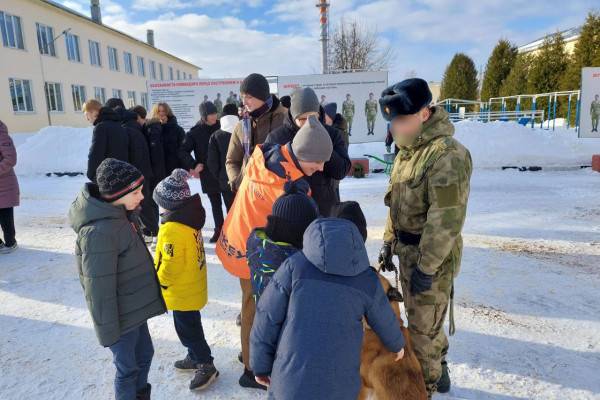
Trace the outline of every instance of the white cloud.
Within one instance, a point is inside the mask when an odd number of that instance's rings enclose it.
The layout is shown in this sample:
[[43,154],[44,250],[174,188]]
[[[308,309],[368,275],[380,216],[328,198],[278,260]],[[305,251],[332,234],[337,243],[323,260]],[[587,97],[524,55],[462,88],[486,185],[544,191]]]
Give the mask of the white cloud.
[[[227,5],[230,6],[237,6],[240,1],[238,0],[134,0],[132,4],[132,9],[143,10],[151,9],[154,10],[163,10],[186,9],[190,9],[198,7],[219,7]],[[256,7],[262,5],[262,0],[246,0],[243,6]]]

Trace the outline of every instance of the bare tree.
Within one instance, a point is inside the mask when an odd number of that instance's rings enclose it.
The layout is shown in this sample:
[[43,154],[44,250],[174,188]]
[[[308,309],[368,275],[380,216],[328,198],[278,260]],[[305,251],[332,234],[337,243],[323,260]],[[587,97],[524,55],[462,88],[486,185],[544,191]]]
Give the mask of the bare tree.
[[392,46],[381,46],[380,38],[376,29],[369,28],[357,21],[346,22],[343,18],[336,28],[334,33],[330,42],[330,71],[375,70],[379,70],[388,69],[395,56]]

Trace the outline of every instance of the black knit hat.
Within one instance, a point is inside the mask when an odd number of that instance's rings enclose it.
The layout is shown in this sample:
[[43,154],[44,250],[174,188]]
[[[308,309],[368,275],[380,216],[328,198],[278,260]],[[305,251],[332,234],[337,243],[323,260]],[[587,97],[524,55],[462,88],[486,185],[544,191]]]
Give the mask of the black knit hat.
[[419,78],[410,78],[389,87],[383,91],[379,100],[383,116],[386,120],[390,121],[397,116],[414,114],[430,104],[432,100],[432,94],[426,81]]
[[228,104],[227,104],[223,107],[221,116],[231,115],[238,116],[238,108],[236,104],[230,103]]
[[105,201],[113,202],[136,190],[143,184],[144,178],[141,172],[135,167],[129,163],[112,158],[107,158],[101,162],[96,171],[96,179],[100,194]]
[[109,108],[114,109],[118,107],[125,108],[125,106],[123,100],[119,98],[111,98],[107,100],[104,106]]
[[337,105],[335,102],[331,102],[324,105],[323,108],[324,113],[329,116],[332,120],[336,118],[335,117],[337,113]]
[[256,73],[252,73],[245,78],[242,82],[240,86],[240,93],[244,94],[245,93],[250,95],[260,100],[265,101],[270,97],[270,91],[269,84],[267,80],[263,75]]
[[344,219],[348,220],[354,223],[363,237],[366,242],[367,238],[367,226],[366,219],[362,210],[359,203],[355,201],[346,201],[337,204],[332,207],[331,214],[332,217]]
[[267,225],[265,228],[265,232],[270,239],[277,242],[282,242],[291,244],[297,248],[302,248],[302,240],[304,232],[310,223],[318,217],[318,208],[314,200],[307,195],[308,185],[303,179],[299,181],[286,183],[285,189],[285,193],[277,199],[273,205],[272,214],[267,217]]
[[291,106],[291,96],[287,95],[280,97],[280,102],[282,106],[289,109]]
[[218,112],[216,107],[211,101],[207,101],[200,104],[199,109],[200,115],[203,120],[206,120],[207,116],[213,114],[217,114]]

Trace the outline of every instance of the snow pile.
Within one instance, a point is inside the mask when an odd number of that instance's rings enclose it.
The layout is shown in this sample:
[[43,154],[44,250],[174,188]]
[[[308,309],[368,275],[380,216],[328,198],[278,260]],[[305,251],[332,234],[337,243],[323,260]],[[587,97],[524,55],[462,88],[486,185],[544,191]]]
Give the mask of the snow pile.
[[[495,122],[487,123],[472,121],[456,122],[456,138],[464,144],[471,152],[475,168],[497,168],[508,166],[575,167],[591,164],[592,155],[600,152],[600,139],[579,139],[575,131],[557,127],[555,131],[520,125],[514,122]],[[77,128],[54,126],[44,128],[17,147],[19,159],[16,172],[21,175],[43,174],[50,172],[86,172],[87,157],[91,141],[92,128]],[[382,142],[351,144],[349,151],[351,157],[356,158],[369,154],[384,159],[385,147]],[[370,160],[371,169],[382,168],[385,166],[374,160]]]
[[36,134],[30,137],[23,143],[17,147],[18,159],[16,170],[18,175],[29,175],[53,172],[86,172],[88,154],[91,143],[92,127],[78,128],[59,126],[44,127]]

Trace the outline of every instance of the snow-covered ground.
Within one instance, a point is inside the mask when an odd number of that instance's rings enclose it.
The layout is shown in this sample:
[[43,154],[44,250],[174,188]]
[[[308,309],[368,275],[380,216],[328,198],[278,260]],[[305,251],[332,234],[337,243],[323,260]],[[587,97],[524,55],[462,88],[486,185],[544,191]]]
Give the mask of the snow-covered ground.
[[[600,243],[597,238],[600,224],[600,208],[597,192],[600,176],[588,170],[537,172],[475,170],[466,228],[463,269],[456,282],[456,335],[450,339],[450,367],[454,385],[450,395],[436,395],[436,399],[600,399]],[[74,235],[67,223],[66,212],[85,178],[51,178],[30,176],[20,178],[23,204],[17,211],[17,228],[21,249],[0,259],[0,399],[45,399],[112,399],[113,369],[110,352],[97,344],[77,276],[73,253]],[[191,374],[175,372],[171,363],[186,354],[177,339],[170,314],[154,318],[149,323],[156,351],[150,377],[155,399],[262,399],[265,394],[240,388],[237,383],[242,367],[237,360],[240,333],[234,321],[240,307],[239,282],[224,271],[214,253],[214,246],[207,244],[210,302],[203,311],[203,324],[221,374],[216,383],[203,393],[190,393],[187,388]],[[382,198],[386,185],[386,176],[373,174],[365,180],[347,179],[341,184],[342,198],[359,200],[369,221],[368,248],[371,260],[375,262],[384,225],[385,211]],[[206,240],[213,231],[210,216],[204,231]],[[203,197],[205,207],[210,208],[208,199]]]

